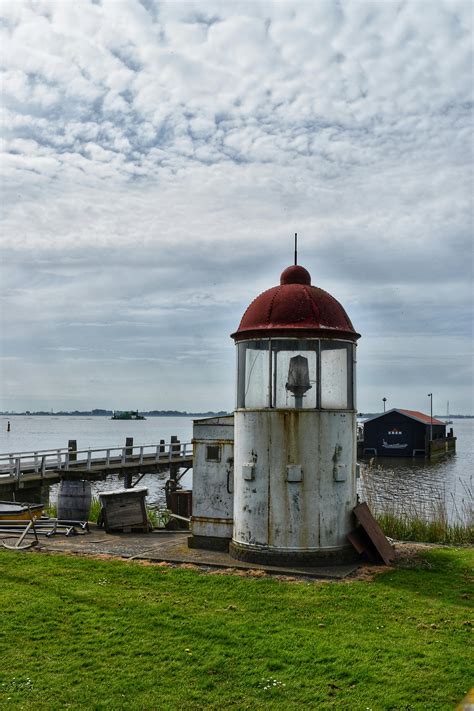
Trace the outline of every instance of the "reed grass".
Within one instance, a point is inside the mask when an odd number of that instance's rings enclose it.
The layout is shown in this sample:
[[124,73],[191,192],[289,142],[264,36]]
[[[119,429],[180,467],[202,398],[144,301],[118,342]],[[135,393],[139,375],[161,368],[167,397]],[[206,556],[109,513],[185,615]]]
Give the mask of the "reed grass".
[[450,524],[442,520],[433,520],[427,521],[414,514],[407,514],[392,512],[384,512],[375,516],[386,536],[399,540],[458,545],[467,544],[474,544],[474,526],[463,523]]
[[44,507],[44,514],[49,517],[52,518],[56,518],[57,516],[57,506],[56,504],[48,503],[49,504]]
[[449,521],[447,504],[445,498],[440,491],[433,487],[430,491],[429,503],[424,503],[401,499],[382,504],[376,500],[375,492],[376,482],[373,477],[377,469],[372,460],[369,464],[361,469],[361,479],[363,496],[386,536],[397,540],[406,541],[460,545],[474,544],[474,523],[472,514],[474,501],[472,483],[461,482],[464,492],[463,504],[461,512],[453,502],[453,508],[457,518],[455,522]]
[[147,514],[150,521],[154,528],[165,528],[170,520],[169,511],[166,509],[158,509],[151,507],[147,507]]
[[101,505],[99,499],[95,497],[93,497],[91,502],[91,506],[89,516],[89,521],[92,522],[96,523],[98,519],[101,509]]

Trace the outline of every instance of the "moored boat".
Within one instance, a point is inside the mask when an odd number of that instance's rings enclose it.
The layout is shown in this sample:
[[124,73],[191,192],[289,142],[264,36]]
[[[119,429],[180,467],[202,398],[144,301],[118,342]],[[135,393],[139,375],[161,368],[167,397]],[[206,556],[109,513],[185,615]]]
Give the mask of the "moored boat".
[[35,519],[40,517],[43,514],[44,504],[34,504],[6,501],[0,501],[0,521],[6,521],[10,520],[14,521],[29,520],[33,517]]
[[123,412],[114,411],[113,416],[110,418],[113,420],[144,420],[146,419],[143,415],[139,414],[138,410],[136,411],[121,411]]

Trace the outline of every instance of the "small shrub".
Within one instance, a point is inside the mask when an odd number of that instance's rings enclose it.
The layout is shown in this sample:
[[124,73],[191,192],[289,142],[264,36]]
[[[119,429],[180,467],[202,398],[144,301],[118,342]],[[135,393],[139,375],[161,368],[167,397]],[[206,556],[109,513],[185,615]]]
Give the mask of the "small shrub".
[[95,497],[93,497],[91,502],[91,506],[89,516],[89,521],[92,522],[97,523],[98,518],[101,510],[101,505],[99,499]]

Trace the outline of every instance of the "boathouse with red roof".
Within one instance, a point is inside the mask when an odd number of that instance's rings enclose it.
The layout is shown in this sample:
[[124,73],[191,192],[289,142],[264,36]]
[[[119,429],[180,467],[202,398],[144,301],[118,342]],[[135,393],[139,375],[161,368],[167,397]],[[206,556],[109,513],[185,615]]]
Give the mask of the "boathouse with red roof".
[[367,456],[388,457],[427,457],[432,458],[455,451],[455,439],[452,429],[446,434],[446,423],[430,415],[418,411],[400,408],[394,408],[386,412],[366,420],[363,425],[364,431],[363,454]]

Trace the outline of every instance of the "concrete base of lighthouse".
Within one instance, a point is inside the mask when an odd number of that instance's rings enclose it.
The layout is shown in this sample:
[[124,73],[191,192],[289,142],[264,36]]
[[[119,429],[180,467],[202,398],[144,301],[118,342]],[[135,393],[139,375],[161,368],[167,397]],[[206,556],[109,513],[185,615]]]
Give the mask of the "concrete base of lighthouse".
[[253,547],[231,542],[229,548],[229,552],[233,558],[240,561],[262,565],[297,567],[311,567],[335,565],[340,565],[357,562],[360,557],[351,545],[333,549],[318,550],[310,551],[273,549],[261,547]]

